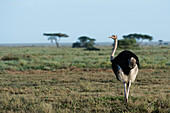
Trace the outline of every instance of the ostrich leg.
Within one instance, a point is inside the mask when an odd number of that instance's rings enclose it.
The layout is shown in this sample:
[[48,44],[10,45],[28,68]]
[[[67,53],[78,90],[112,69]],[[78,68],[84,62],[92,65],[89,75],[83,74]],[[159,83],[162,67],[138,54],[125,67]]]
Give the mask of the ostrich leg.
[[125,95],[124,100],[126,104],[127,102],[127,94],[126,85],[127,87],[126,81],[125,83],[123,79],[124,89],[124,97]]
[[127,101],[128,103],[128,99],[130,88],[131,84],[131,80],[129,80],[129,82],[127,86]]

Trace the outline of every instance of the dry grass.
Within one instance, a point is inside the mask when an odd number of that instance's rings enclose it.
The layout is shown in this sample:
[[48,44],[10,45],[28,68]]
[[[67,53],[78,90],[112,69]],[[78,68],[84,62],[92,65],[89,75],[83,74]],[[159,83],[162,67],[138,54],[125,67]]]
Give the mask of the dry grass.
[[[150,112],[156,113],[159,112],[170,112],[170,79],[169,75],[170,71],[170,46],[160,47],[156,46],[152,47],[146,46],[140,48],[133,51],[139,56],[141,67],[135,83],[132,84],[128,105],[124,104],[123,85],[121,82],[117,81],[111,69],[111,64],[109,60],[109,56],[113,47],[109,47],[99,47],[102,51],[83,51],[83,49],[64,48],[44,47],[0,47],[0,112],[11,112],[34,113],[41,112],[39,113],[55,112],[59,113],[68,112]],[[117,54],[121,51],[119,48],[116,54]]]
[[3,112],[169,112],[170,103],[170,99],[169,74],[169,70],[150,70],[144,69],[140,70],[139,74],[135,82],[132,86],[130,92],[130,97],[128,105],[124,105],[123,88],[123,84],[117,81],[113,73],[110,69],[106,70],[98,69],[84,69],[70,68],[72,69],[59,70],[56,72],[41,71],[37,72],[30,72],[21,73],[13,72],[4,74],[0,74],[0,81],[1,79],[0,88],[0,111]]

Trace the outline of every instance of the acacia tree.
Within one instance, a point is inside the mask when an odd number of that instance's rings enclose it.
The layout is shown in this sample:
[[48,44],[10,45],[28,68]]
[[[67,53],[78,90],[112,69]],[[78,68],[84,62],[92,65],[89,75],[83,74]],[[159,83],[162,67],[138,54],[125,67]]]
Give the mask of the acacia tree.
[[164,40],[159,40],[159,45],[162,45],[163,41]]
[[99,49],[94,47],[94,46],[96,39],[90,38],[86,36],[82,36],[77,39],[80,40],[75,43],[73,43],[72,47],[75,48],[86,48],[88,50],[101,50]]
[[95,43],[93,43],[97,40],[95,39],[93,39],[86,36],[82,36],[77,39],[80,41],[80,46],[83,47],[87,47],[85,48],[89,47],[93,47]]
[[86,36],[82,36],[77,39],[80,41],[80,45],[81,47],[85,47],[85,43],[87,43],[90,38]]
[[147,40],[146,39],[150,41],[154,38],[152,36],[139,34],[133,33],[135,34],[124,35],[123,38],[127,38],[130,39],[134,38],[135,39],[140,40],[139,46],[140,44],[141,46],[141,42],[142,44],[143,40]]
[[93,47],[95,43],[93,43],[97,40],[87,37],[88,36],[82,36],[78,38],[79,42],[77,42],[74,44],[72,45],[75,47],[83,47],[88,48]]
[[118,40],[118,43],[119,47],[125,49],[125,50],[131,48],[135,48],[139,45],[136,44],[136,39],[134,38],[123,38],[125,39]]
[[57,47],[59,47],[59,44],[60,38],[65,37],[70,37],[66,34],[58,33],[45,33],[42,35],[50,37],[47,39],[51,41],[52,44],[53,42],[54,40],[55,42]]

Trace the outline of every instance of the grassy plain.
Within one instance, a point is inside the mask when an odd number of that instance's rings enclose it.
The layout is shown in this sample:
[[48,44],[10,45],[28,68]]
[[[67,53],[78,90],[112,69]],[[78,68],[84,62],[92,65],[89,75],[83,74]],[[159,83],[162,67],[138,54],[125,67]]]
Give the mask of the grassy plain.
[[[111,46],[100,46],[101,51],[84,51],[83,49],[79,49],[66,47],[57,48],[53,47],[0,47],[0,112],[50,112],[126,112],[170,112],[170,75],[170,46],[145,46],[138,49],[132,50],[140,59],[141,68],[136,80],[132,85],[130,92],[129,102],[128,105],[124,104],[123,89],[123,84],[117,81],[111,69],[111,64],[109,59],[112,48]],[[122,50],[118,48],[117,54]]]

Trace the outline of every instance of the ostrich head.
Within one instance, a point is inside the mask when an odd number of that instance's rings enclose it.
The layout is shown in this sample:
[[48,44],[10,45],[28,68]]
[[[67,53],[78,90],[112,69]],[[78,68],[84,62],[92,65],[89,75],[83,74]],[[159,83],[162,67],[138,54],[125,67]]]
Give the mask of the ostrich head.
[[108,38],[117,39],[117,35],[113,35]]
[[134,68],[137,64],[136,63],[136,59],[132,57],[130,57],[132,58],[128,60],[129,66],[130,68]]

